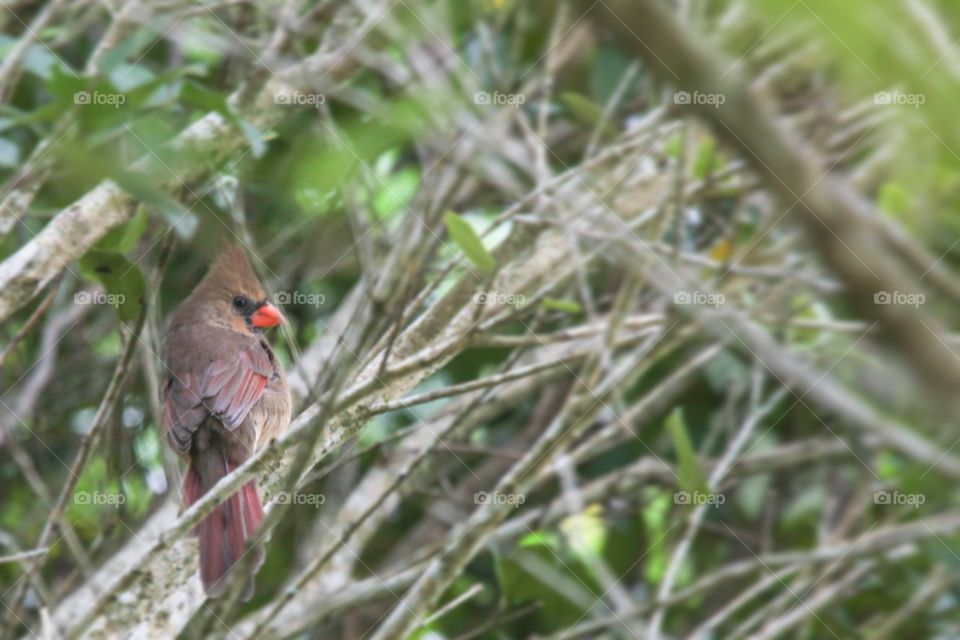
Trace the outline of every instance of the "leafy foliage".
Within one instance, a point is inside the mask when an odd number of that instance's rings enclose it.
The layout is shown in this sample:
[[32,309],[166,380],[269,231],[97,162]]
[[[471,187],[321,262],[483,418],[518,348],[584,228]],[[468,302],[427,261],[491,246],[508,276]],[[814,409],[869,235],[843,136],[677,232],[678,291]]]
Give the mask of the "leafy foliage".
[[[789,225],[795,203],[776,204],[719,132],[682,112],[683,101],[644,63],[599,4],[479,0],[398,3],[371,17],[356,3],[293,2],[293,19],[271,5],[229,3],[151,7],[147,18],[124,24],[97,3],[66,3],[37,34],[25,29],[42,8],[16,6],[20,19],[1,18],[0,59],[30,41],[10,78],[0,78],[0,256],[4,266],[49,223],[106,180],[118,185],[136,204],[43,294],[0,327],[0,445],[11,452],[0,466],[0,556],[31,550],[42,536],[136,320],[146,314],[130,370],[100,440],[80,472],[21,612],[30,626],[136,543],[141,527],[179,496],[179,461],[162,445],[157,402],[166,378],[158,354],[165,319],[196,283],[213,255],[230,241],[247,245],[273,298],[283,304],[290,331],[271,338],[304,407],[324,397],[337,375],[367,371],[378,391],[402,387],[386,363],[424,372],[404,394],[420,402],[361,415],[362,429],[334,445],[299,487],[326,497],[321,508],[293,509],[273,530],[255,598],[231,612],[244,625],[264,614],[347,525],[347,542],[319,572],[335,592],[290,589],[304,620],[290,618],[287,636],[344,637],[373,630],[409,591],[386,589],[328,610],[366,578],[383,579],[463,551],[454,526],[497,506],[485,502],[558,420],[570,435],[545,453],[544,469],[522,474],[509,511],[466,561],[411,637],[630,637],[654,625],[664,636],[754,637],[776,621],[795,620],[779,637],[952,637],[958,620],[956,573],[959,539],[953,481],[863,426],[863,412],[824,411],[814,390],[822,381],[849,406],[856,401],[952,458],[953,434],[811,247]],[[960,13],[947,2],[681,2],[686,25],[732,58],[786,125],[827,160],[825,179],[849,179],[889,222],[953,272],[960,257],[960,131],[953,125],[958,56],[948,45],[960,30]],[[823,374],[813,386],[779,374],[733,328],[746,319],[790,361]],[[956,330],[955,302],[944,294],[923,307],[937,322]],[[13,593],[31,560],[0,562],[0,592]],[[688,289],[664,291],[657,270],[681,276]],[[865,552],[856,545],[880,531],[890,536]],[[851,584],[821,603],[815,597],[852,576]],[[108,33],[117,37],[99,59],[96,50]],[[728,458],[717,487],[706,480]],[[169,263],[160,260],[169,238],[175,238]],[[785,385],[793,394],[765,405]],[[934,277],[916,273],[918,292]]]

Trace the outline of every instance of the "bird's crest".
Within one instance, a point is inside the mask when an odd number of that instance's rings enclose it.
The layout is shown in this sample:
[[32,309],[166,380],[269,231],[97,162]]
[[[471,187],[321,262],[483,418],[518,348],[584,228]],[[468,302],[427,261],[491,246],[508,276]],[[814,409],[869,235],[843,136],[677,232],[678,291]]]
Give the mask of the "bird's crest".
[[266,295],[258,277],[251,266],[246,253],[240,245],[230,245],[218,258],[213,264],[199,287],[223,289],[233,294],[244,294],[255,300],[262,300]]

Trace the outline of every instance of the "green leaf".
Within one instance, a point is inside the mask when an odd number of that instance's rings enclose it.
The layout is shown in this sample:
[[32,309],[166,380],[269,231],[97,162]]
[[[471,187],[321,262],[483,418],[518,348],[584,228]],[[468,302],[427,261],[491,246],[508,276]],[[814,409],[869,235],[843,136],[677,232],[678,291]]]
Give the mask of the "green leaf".
[[137,435],[134,441],[134,451],[141,466],[153,468],[157,468],[162,467],[162,447],[158,434],[158,430],[147,428]]
[[99,67],[101,72],[108,75],[120,65],[125,65],[127,60],[132,58],[137,59],[136,51],[141,47],[147,46],[147,41],[153,37],[146,29],[142,31],[136,31],[128,37],[109,49],[109,50],[102,58]]
[[645,559],[644,575],[649,582],[657,585],[665,572],[668,559],[667,538],[668,527],[667,520],[671,502],[669,495],[659,487],[649,486],[644,489],[644,498],[647,502],[643,509],[642,517],[649,545]]
[[[179,161],[186,160],[191,152],[183,153],[172,152],[169,146],[170,140],[176,135],[177,131],[170,122],[157,113],[150,114],[126,120],[121,142],[139,155],[152,158],[152,171],[160,176],[167,175],[179,165]],[[108,130],[90,135],[91,144],[110,146],[117,137]],[[112,171],[120,173],[125,172],[129,169],[115,160],[111,161]]]
[[64,110],[63,105],[57,102],[50,102],[29,112],[18,115],[4,123],[4,130],[15,127],[25,127],[54,121],[62,115]]
[[53,66],[46,84],[47,88],[53,96],[67,103],[73,103],[75,94],[85,88],[87,84],[86,80],[59,66]]
[[908,213],[912,207],[912,198],[909,192],[903,185],[896,182],[887,182],[880,188],[877,199],[878,206],[882,212],[892,216],[902,216]]
[[678,132],[672,135],[664,144],[664,154],[669,157],[675,159],[679,158],[683,149],[684,137],[682,133]]
[[534,531],[529,533],[519,540],[517,544],[517,548],[524,548],[542,546],[550,548],[555,550],[559,548],[559,540],[556,532],[546,531]]
[[877,454],[875,465],[876,471],[881,480],[891,480],[898,477],[902,469],[902,464],[896,455],[888,451],[882,451]]
[[[25,70],[43,79],[48,79],[52,73],[54,69],[69,69],[63,61],[51,51],[47,45],[40,43],[29,46],[23,59],[21,65]],[[19,42],[19,38],[15,38],[5,34],[0,34],[0,58],[5,58]]]
[[122,91],[129,91],[137,87],[148,83],[156,78],[156,74],[146,66],[135,64],[120,63],[107,74],[105,75],[113,85]]
[[590,504],[583,512],[569,516],[560,522],[559,527],[571,549],[573,553],[586,563],[594,562],[602,555],[607,536],[606,526],[603,516],[603,507],[598,504]]
[[582,309],[581,305],[574,301],[547,297],[543,299],[541,304],[544,309],[564,312],[572,314],[580,313]]
[[[603,109],[588,98],[580,94],[572,92],[564,92],[559,97],[560,101],[571,113],[575,118],[583,123],[593,127],[597,126],[603,119]],[[604,135],[611,137],[615,137],[619,134],[619,130],[608,121],[603,128]]]
[[388,218],[392,215],[406,209],[416,193],[421,178],[419,170],[412,168],[406,168],[382,179],[382,187],[374,197],[373,202],[374,211],[379,218]]
[[[100,456],[94,456],[85,467],[78,480],[71,500],[67,507],[67,517],[72,524],[82,530],[96,531],[101,524],[106,514],[106,509],[113,506],[121,500],[118,486],[115,480],[109,477],[106,461]],[[105,505],[107,497],[112,504]]]
[[[632,57],[621,50],[611,45],[601,45],[592,63],[589,78],[590,95],[599,103],[604,104],[610,99],[621,83],[628,68],[633,61]],[[638,76],[635,75],[627,90],[621,97],[621,102],[638,86]]]
[[705,179],[719,167],[719,157],[716,152],[716,140],[711,136],[707,136],[700,145],[697,151],[691,168],[691,172],[694,177],[700,180]]
[[823,511],[826,500],[826,492],[823,485],[812,482],[788,504],[782,512],[782,526],[791,527],[798,527],[804,524],[809,524],[817,521]]
[[128,193],[136,199],[158,210],[165,218],[180,238],[189,239],[195,231],[198,224],[197,216],[186,209],[173,197],[152,185],[146,177],[136,174],[124,172],[118,172],[113,175],[114,180]]
[[460,247],[469,260],[480,270],[486,273],[492,272],[497,264],[494,257],[489,253],[472,227],[465,219],[453,212],[447,212],[444,216],[444,221],[450,236]]
[[732,383],[737,394],[742,393],[747,387],[749,383],[750,370],[735,353],[724,350],[712,358],[703,368],[704,374],[711,389],[718,394],[730,391]]
[[137,316],[145,294],[145,280],[139,268],[130,263],[122,254],[94,249],[88,252],[79,262],[81,273],[84,277],[103,286],[108,295],[103,298],[89,298],[84,303],[101,301],[116,308],[121,320],[125,322],[131,321]]
[[186,30],[183,38],[178,42],[178,46],[189,60],[204,63],[210,66],[218,65],[225,55],[217,42],[218,38],[211,29],[214,25],[206,26],[202,21],[192,21],[190,29]]
[[[196,66],[187,65],[168,70],[161,74],[148,77],[143,72],[137,72],[136,77],[128,77],[120,81],[130,106],[137,107],[156,103],[164,100],[172,101],[178,97],[178,87],[180,78],[197,70]],[[124,78],[122,72],[113,75],[119,78]]]
[[672,438],[678,461],[678,473],[680,486],[684,491],[707,493],[709,492],[706,479],[698,463],[697,456],[684,421],[682,409],[678,408],[671,413],[666,422],[666,427]]
[[587,97],[577,93],[571,92],[564,92],[559,96],[560,100],[576,118],[583,122],[594,126],[601,121],[603,114],[603,109],[592,101]]
[[399,427],[398,419],[396,414],[384,414],[375,416],[361,431],[358,437],[358,446],[361,448],[368,448],[385,441],[393,435]]
[[760,514],[767,500],[768,490],[771,480],[770,474],[759,474],[739,481],[736,491],[736,499],[737,503],[746,515],[752,520],[756,519]]
[[113,252],[125,255],[130,251],[145,231],[149,218],[145,210],[141,209],[130,221],[112,230],[102,238],[92,248],[100,251]]
[[180,89],[179,100],[184,103],[206,111],[215,111],[222,114],[229,114],[229,109],[226,96],[221,93],[211,90],[197,82],[190,80],[185,80],[181,85]]
[[571,596],[569,591],[559,588],[553,577],[590,585],[590,579],[587,573],[575,571],[581,563],[562,560],[556,551],[544,545],[538,545],[519,549],[504,555],[494,553],[495,570],[499,589],[507,601],[515,605],[535,601],[540,604],[539,618],[541,630],[558,630],[573,624],[585,613],[590,604]]
[[146,512],[152,500],[152,493],[144,480],[140,477],[134,474],[124,476],[122,480],[122,487],[125,498],[124,503],[125,507],[132,517],[142,517]]

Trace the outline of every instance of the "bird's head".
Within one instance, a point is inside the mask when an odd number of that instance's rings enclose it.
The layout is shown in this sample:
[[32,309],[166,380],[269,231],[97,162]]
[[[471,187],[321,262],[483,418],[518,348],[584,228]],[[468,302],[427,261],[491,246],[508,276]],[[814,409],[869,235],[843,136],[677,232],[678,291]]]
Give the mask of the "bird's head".
[[218,324],[234,331],[242,332],[259,333],[265,329],[279,325],[284,321],[284,317],[274,304],[269,301],[264,289],[252,268],[243,249],[238,246],[230,246],[217,260],[191,296],[195,304],[203,308],[197,310]]

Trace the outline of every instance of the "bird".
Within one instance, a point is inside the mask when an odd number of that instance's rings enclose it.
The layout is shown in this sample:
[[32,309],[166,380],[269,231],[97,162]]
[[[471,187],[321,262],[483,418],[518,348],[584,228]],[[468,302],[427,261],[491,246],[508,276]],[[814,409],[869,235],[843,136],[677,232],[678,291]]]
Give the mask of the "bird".
[[[242,247],[230,244],[171,317],[164,339],[162,359],[164,365],[162,419],[167,444],[189,463],[182,487],[182,503],[187,509],[220,480],[252,456],[261,446],[283,434],[289,425],[292,405],[284,370],[263,332],[286,321],[279,310],[268,298]],[[223,594],[229,572],[247,550],[248,542],[256,535],[264,515],[255,477],[201,520],[194,530],[199,542],[199,574],[207,597],[216,598]],[[253,595],[253,575],[263,562],[262,548],[257,547],[254,571],[243,590],[244,601]]]

